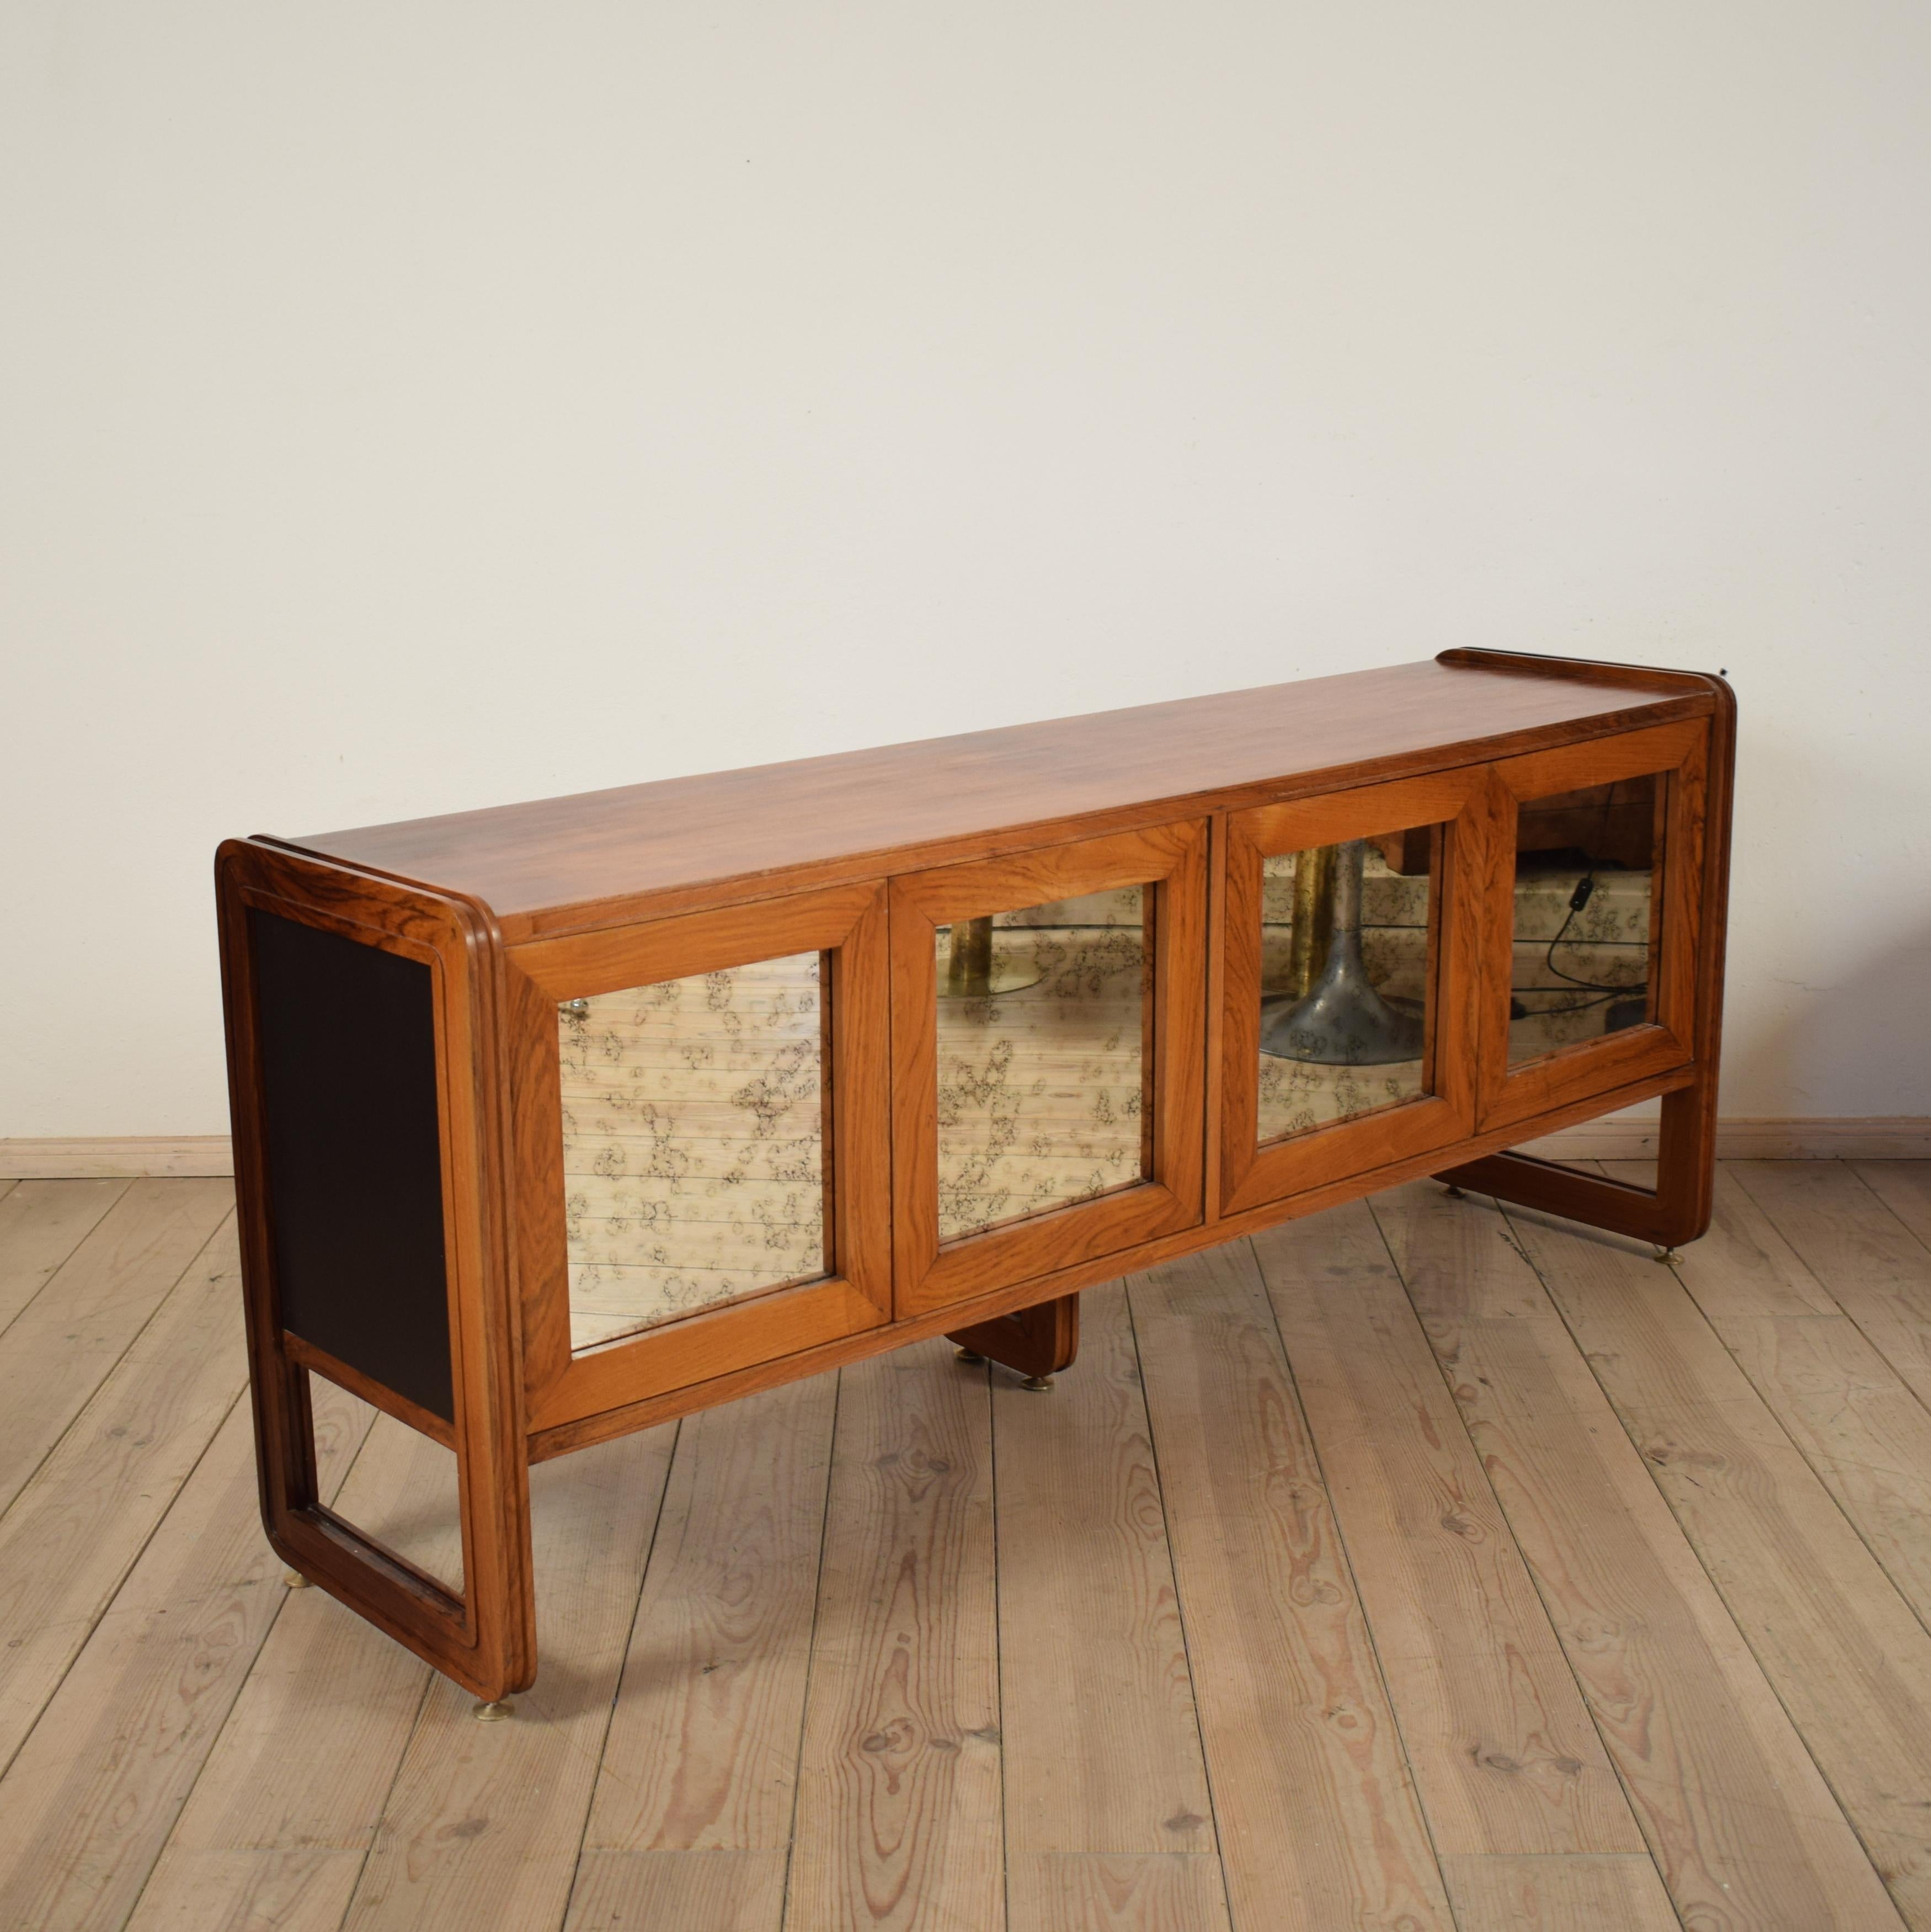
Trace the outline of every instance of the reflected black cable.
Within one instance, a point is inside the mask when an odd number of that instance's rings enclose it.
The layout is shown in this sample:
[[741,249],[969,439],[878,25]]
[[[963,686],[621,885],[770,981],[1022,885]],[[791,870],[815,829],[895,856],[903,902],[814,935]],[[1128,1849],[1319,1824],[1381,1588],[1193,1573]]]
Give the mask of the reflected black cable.
[[[1568,973],[1555,964],[1555,953],[1564,940],[1576,916],[1586,908],[1597,889],[1598,861],[1592,852],[1586,872],[1572,892],[1564,920],[1549,943],[1545,955],[1545,970],[1569,985],[1601,996],[1561,1006],[1536,1008],[1537,1016],[1561,1016],[1588,1010],[1618,997],[1647,998],[1648,986],[1647,971],[1641,981],[1613,984],[1589,980]],[[1614,784],[1606,788],[1603,818],[1597,843],[1600,845],[1607,834],[1614,804]],[[1512,994],[1549,992],[1555,988],[1511,987]]]

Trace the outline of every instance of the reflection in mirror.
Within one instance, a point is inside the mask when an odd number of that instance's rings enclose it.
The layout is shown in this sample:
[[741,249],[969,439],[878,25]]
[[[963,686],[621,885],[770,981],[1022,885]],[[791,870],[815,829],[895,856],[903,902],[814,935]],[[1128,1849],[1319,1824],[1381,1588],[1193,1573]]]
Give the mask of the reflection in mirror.
[[943,926],[937,932],[939,1233],[944,1242],[1133,1185],[1151,1176],[1150,887],[1133,886]]
[[1658,925],[1653,912],[1666,785],[1661,774],[1522,802],[1518,818],[1509,1057],[1513,1064],[1642,1024],[1654,1016],[1654,949]]
[[1261,992],[1258,1139],[1265,1143],[1414,1100],[1425,1093],[1426,1036],[1432,992],[1429,944],[1431,886],[1438,843],[1433,829],[1423,826],[1265,859],[1263,864]]
[[826,1011],[820,954],[812,952],[564,1003],[558,1012],[571,1347],[580,1350],[706,1307],[829,1273],[824,1193]]

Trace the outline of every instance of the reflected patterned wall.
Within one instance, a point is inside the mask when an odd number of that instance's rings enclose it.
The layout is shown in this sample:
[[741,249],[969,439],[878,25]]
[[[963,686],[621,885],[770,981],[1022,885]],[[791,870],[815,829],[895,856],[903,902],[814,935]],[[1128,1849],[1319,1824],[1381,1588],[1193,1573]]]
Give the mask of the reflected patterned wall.
[[[1148,1173],[1147,1073],[1143,1034],[1147,1005],[1141,887],[999,914],[994,921],[994,947],[999,962],[1038,976],[1033,983],[994,998],[941,998],[937,1010],[940,1239],[946,1241],[1134,1184]],[[939,983],[945,985],[951,928],[940,928],[936,955]]]
[[580,1349],[715,1303],[826,1273],[823,1201],[823,1023],[819,954],[812,952],[606,994],[559,1008],[571,1346]]

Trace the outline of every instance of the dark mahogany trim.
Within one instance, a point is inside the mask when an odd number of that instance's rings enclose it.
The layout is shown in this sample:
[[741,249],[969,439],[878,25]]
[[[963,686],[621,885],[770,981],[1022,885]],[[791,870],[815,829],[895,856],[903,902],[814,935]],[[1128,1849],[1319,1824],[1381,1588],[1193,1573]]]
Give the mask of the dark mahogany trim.
[[973,1354],[983,1356],[1030,1378],[1048,1378],[1071,1366],[1077,1357],[1079,1337],[1079,1297],[1075,1294],[1062,1296],[1009,1315],[959,1330],[947,1331],[946,1339]]

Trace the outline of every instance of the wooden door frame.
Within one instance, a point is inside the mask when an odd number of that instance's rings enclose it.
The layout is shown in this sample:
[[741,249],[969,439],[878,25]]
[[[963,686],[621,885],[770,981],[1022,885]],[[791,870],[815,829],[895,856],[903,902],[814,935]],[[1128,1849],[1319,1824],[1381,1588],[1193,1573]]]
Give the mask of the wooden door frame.
[[[886,887],[871,880],[646,923],[530,943],[508,950],[505,1008],[516,1200],[515,1240],[529,1429],[550,1429],[883,1324],[891,1316],[889,1006]],[[559,1003],[810,951],[826,956],[829,1128],[825,1147],[826,1206],[832,1265],[823,1276],[723,1304],[573,1355],[569,1338],[557,1006]]]
[[[1483,927],[1493,860],[1496,794],[1486,768],[1477,765],[1228,814],[1222,886],[1219,1147],[1221,1213],[1231,1215],[1466,1138],[1474,1129]],[[1402,829],[1442,827],[1431,884],[1423,1096],[1262,1144],[1258,1139],[1264,862],[1266,857]]]
[[[1501,796],[1482,1016],[1477,1124],[1484,1129],[1529,1120],[1592,1092],[1610,1090],[1688,1064],[1695,1056],[1699,928],[1705,887],[1705,844],[1709,800],[1708,726],[1695,722],[1659,726],[1498,762],[1492,767]],[[1510,1068],[1508,1057],[1509,1002],[1514,964],[1515,842],[1520,802],[1654,774],[1668,779],[1660,877],[1652,878],[1653,1019],[1602,1039],[1579,1042]]]
[[[898,876],[891,881],[895,1312],[901,1317],[971,1298],[1001,1283],[1029,1279],[1197,1225],[1203,1218],[1204,1024],[1208,820],[1199,818]],[[1150,887],[1153,936],[1153,1178],[1137,1185],[941,1244],[938,1236],[936,930],[942,924],[1134,885]]]

